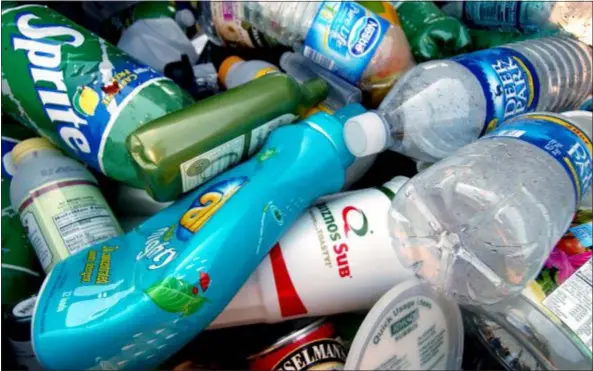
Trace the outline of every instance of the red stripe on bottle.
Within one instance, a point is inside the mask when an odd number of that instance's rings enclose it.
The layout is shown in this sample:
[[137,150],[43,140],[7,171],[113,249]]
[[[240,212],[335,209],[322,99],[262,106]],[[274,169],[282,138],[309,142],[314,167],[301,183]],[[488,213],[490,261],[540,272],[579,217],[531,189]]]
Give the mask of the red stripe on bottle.
[[290,317],[300,315],[307,314],[307,310],[300,298],[289,275],[287,268],[279,243],[277,243],[271,250],[269,254],[276,287],[280,310],[282,317]]

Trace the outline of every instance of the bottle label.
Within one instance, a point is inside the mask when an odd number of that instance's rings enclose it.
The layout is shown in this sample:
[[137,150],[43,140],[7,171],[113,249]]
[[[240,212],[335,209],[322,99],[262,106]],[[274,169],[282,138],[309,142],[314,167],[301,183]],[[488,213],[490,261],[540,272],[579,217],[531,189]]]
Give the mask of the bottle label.
[[360,352],[359,358],[352,363],[352,369],[367,370],[438,370],[447,368],[447,355],[451,348],[449,331],[445,315],[440,306],[429,297],[419,295],[402,301],[400,305],[395,306],[391,311],[386,311],[382,316],[378,317]]
[[583,196],[587,194],[593,180],[592,163],[593,150],[591,140],[580,129],[569,122],[561,118],[544,114],[528,114],[514,120],[506,122],[500,127],[485,137],[506,137],[515,138],[532,144],[545,151],[557,160],[560,165],[564,168],[573,185],[576,197],[576,203],[579,204]]
[[452,60],[462,65],[472,72],[479,82],[486,99],[486,115],[482,135],[491,130],[505,120],[523,113],[534,111],[538,103],[540,91],[540,83],[533,65],[521,54],[511,49],[501,47],[489,49],[452,58]]
[[29,192],[28,196],[21,204],[19,208],[22,223],[44,269],[47,273],[59,261],[87,247],[119,235],[123,233],[95,183],[89,181],[77,179],[71,179],[48,183]]
[[243,9],[243,4],[238,1],[217,1],[211,3],[212,21],[219,36],[227,46],[234,47],[263,48],[269,48],[278,45],[278,42],[268,37],[264,34],[254,28],[244,20]]
[[522,23],[521,14],[521,1],[491,1],[485,2],[463,1],[462,18],[467,25],[471,27],[499,27],[505,29],[517,29],[521,30]]
[[244,157],[253,155],[256,151],[260,149],[271,132],[278,127],[282,125],[287,124],[295,120],[298,117],[290,112],[259,126],[246,135],[242,135],[184,162],[180,166],[180,171],[182,179],[182,191],[186,192],[193,189],[238,163]]
[[353,84],[358,83],[376,51],[379,47],[385,34],[390,26],[389,22],[354,2],[344,2],[326,1],[320,6],[306,37],[303,52],[305,56]]
[[[120,115],[143,89],[160,81],[168,80],[156,71],[138,63],[118,49],[74,24],[59,14],[43,6],[25,5],[2,11],[3,45],[7,45],[2,66],[11,66],[9,74],[3,71],[2,90],[2,102],[8,104],[8,112],[24,123],[35,128],[81,160],[104,173],[103,152],[110,133]],[[151,117],[149,108],[136,109],[138,113],[137,120],[147,122]],[[139,105],[146,105],[144,99]]]

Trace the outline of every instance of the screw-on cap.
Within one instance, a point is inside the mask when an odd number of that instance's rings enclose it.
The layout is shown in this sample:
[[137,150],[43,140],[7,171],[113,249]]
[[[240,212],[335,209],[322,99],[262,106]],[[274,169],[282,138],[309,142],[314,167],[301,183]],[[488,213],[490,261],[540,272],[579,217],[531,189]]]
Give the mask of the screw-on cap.
[[219,68],[218,75],[221,82],[226,86],[226,78],[228,73],[233,66],[244,61],[243,59],[237,56],[231,56],[227,58],[221,63],[221,64]]
[[12,156],[14,165],[18,165],[18,163],[22,160],[24,156],[33,151],[44,149],[49,149],[59,151],[50,141],[44,138],[37,137],[25,140],[17,144],[12,150]]
[[387,188],[393,192],[395,194],[411,179],[405,176],[396,176],[384,184],[383,186]]
[[184,10],[177,11],[175,15],[175,20],[179,25],[183,27],[188,28],[192,26],[196,23],[196,20],[191,10],[187,9],[182,9]]
[[345,124],[344,129],[344,136],[347,147],[351,153],[358,157],[363,157],[383,151],[386,147],[388,143],[386,125],[381,117],[377,114],[373,112],[367,112],[349,119]]

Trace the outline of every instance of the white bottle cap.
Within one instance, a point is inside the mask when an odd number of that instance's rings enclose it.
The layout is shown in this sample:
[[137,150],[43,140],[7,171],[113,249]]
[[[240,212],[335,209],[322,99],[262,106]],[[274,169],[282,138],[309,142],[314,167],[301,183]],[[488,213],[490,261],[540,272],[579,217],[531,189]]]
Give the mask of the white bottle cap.
[[196,20],[191,10],[187,9],[182,9],[184,10],[177,11],[175,15],[175,19],[178,24],[183,27],[188,28],[192,26],[196,23]]
[[393,192],[395,194],[411,179],[405,176],[396,176],[384,184],[383,186],[387,188]]
[[371,112],[367,112],[349,119],[344,126],[344,136],[347,147],[351,153],[358,157],[363,157],[383,151],[386,147],[388,142],[386,125],[381,117],[377,113]]

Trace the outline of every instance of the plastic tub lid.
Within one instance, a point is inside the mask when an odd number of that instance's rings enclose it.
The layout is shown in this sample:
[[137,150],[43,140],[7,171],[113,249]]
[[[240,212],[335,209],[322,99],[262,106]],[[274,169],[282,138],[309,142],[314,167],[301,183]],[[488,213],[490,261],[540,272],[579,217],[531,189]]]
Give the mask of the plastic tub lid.
[[457,304],[434,290],[428,285],[415,278],[397,285],[384,295],[370,310],[353,340],[345,365],[345,370],[459,370],[461,366],[463,347],[463,325],[460,310]]

